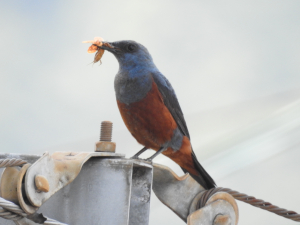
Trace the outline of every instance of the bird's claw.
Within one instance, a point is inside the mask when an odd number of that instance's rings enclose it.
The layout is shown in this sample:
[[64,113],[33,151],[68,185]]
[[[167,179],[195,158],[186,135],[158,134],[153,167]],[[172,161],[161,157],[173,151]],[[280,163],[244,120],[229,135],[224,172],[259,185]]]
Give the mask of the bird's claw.
[[143,160],[151,163],[153,159],[151,157],[149,158]]
[[139,157],[134,155],[135,156],[130,157],[130,159],[141,159]]

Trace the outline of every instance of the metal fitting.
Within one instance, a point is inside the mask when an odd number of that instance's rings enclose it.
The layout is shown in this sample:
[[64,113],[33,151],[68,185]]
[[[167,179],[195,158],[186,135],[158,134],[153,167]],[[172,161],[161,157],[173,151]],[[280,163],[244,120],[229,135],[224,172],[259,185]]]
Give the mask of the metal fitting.
[[111,142],[112,136],[112,129],[113,123],[109,121],[103,121],[101,124],[100,141],[95,143],[95,151],[98,152],[115,152],[116,147],[116,143],[115,142]]
[[[229,194],[225,192],[218,192],[209,197],[202,208],[199,209],[198,204],[200,199],[206,191],[201,185],[199,185],[188,173],[181,177],[177,176],[170,168],[157,164],[153,164],[153,190],[159,200],[174,212],[184,221],[189,225],[237,225],[239,216],[237,203],[236,203],[234,198]],[[174,194],[176,191],[176,198],[174,198]]]
[[49,193],[49,183],[46,177],[41,175],[36,175],[35,178],[35,185],[38,191],[47,193],[48,191]]
[[214,220],[214,225],[229,225],[233,224],[231,218],[227,215],[217,215]]

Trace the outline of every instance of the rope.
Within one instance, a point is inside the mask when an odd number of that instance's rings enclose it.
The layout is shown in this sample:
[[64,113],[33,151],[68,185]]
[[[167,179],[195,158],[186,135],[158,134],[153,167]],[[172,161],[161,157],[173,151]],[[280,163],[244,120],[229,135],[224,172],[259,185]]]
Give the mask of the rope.
[[232,190],[228,188],[216,187],[218,188],[213,188],[209,190],[206,190],[202,195],[199,201],[198,200],[197,208],[202,208],[206,203],[210,197],[214,194],[218,192],[225,192],[231,195],[236,199],[242,201],[251,205],[268,211],[276,214],[285,218],[300,222],[300,215],[293,211],[287,210],[271,204],[271,203],[265,201],[260,199],[256,199],[255,197],[246,195],[247,194],[240,193],[236,191]]
[[21,159],[12,158],[10,159],[0,159],[0,168],[7,167],[18,166],[22,165],[26,163],[27,162]]
[[[1,217],[5,219],[17,221],[22,219],[26,217],[31,220],[33,219],[27,217],[28,215],[24,212],[22,208],[14,203],[6,200],[6,199],[0,197],[0,217]],[[0,159],[0,168],[6,167],[19,166],[20,166],[26,163],[27,162],[21,159],[12,158],[10,159]],[[47,220],[42,224],[49,225],[66,225],[68,224],[58,222],[58,221],[51,219],[46,217]]]

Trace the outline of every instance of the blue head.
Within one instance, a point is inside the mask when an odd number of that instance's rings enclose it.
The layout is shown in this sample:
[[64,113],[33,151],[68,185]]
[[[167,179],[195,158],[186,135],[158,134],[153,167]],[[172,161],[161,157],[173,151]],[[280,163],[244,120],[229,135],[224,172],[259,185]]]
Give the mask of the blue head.
[[104,45],[100,47],[112,53],[117,59],[119,63],[120,69],[120,71],[128,72],[133,73],[140,73],[146,70],[155,70],[156,68],[154,64],[151,56],[147,49],[142,45],[134,41],[128,40],[124,40],[126,41],[108,42],[109,45]]
[[123,103],[128,104],[138,101],[145,97],[149,90],[151,89],[153,80],[152,78],[152,74],[158,71],[156,67],[153,62],[152,58],[147,49],[142,45],[134,41],[120,41],[116,42],[104,42],[100,48],[104,49],[112,53],[117,59],[119,63],[119,70],[115,78],[115,86],[116,96],[118,100]]

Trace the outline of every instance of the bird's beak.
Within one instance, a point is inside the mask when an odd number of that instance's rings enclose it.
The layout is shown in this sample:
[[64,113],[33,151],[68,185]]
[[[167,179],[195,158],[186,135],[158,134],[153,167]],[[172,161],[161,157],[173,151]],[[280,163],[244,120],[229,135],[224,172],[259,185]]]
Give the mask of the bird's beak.
[[104,42],[101,44],[103,45],[98,48],[106,50],[112,53],[116,53],[120,52],[120,49],[118,47],[117,48],[113,42]]

